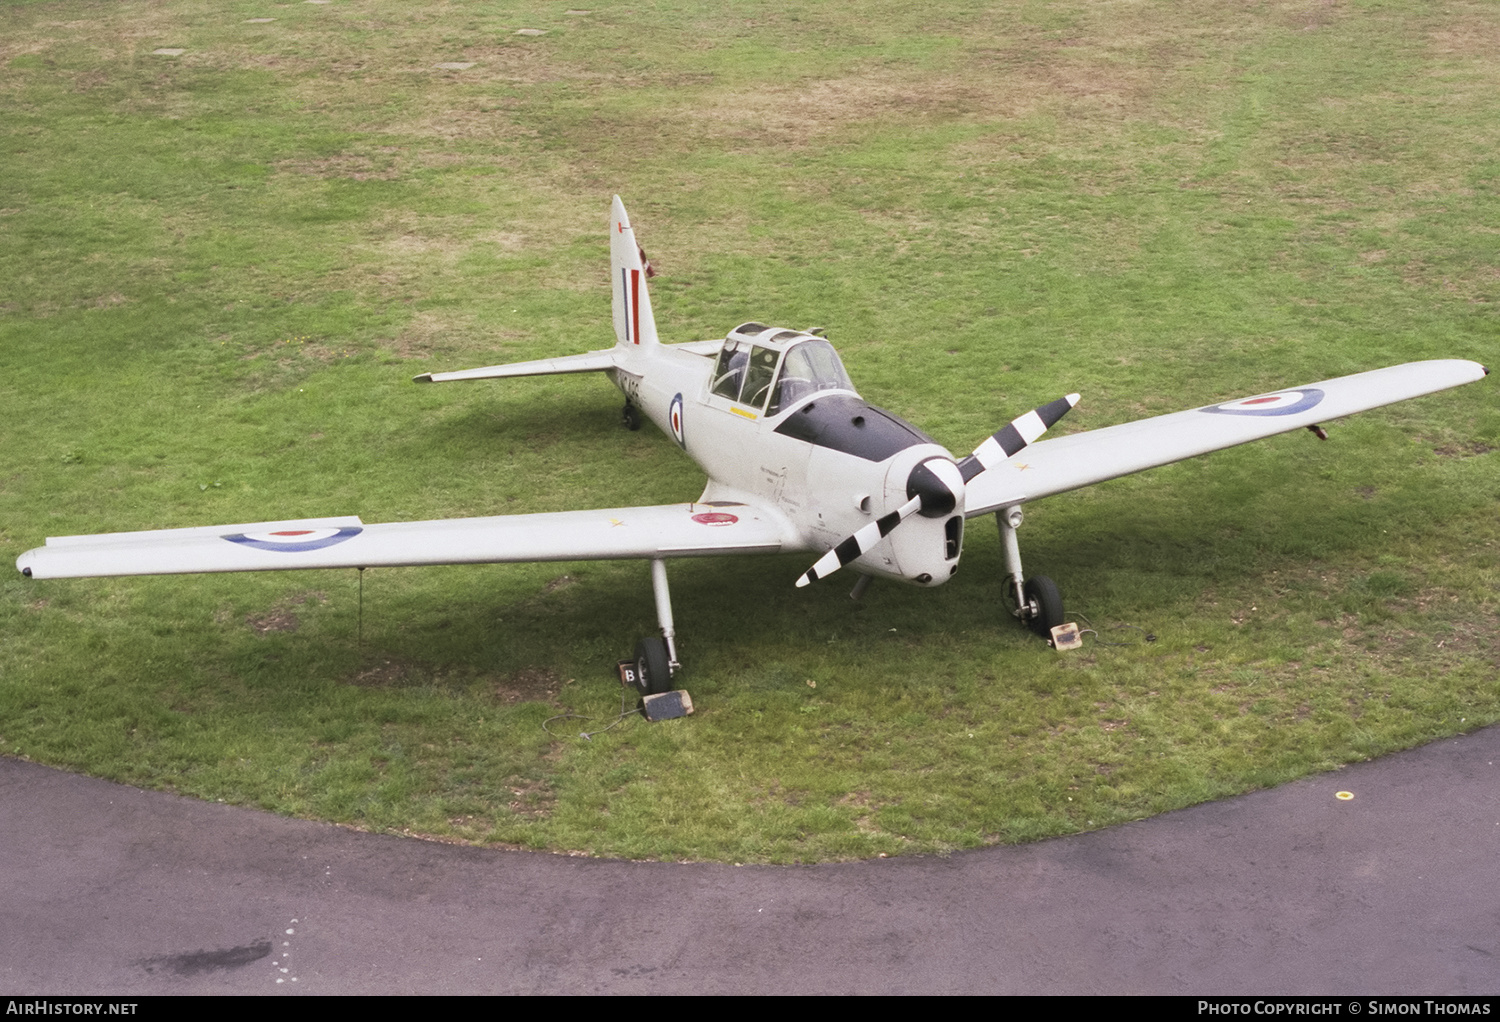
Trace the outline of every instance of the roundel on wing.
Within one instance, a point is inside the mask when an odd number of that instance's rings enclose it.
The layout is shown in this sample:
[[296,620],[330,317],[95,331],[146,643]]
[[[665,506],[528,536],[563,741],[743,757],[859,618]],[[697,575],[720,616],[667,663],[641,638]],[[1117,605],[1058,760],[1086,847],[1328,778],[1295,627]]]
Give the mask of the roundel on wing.
[[1324,392],[1316,388],[1304,388],[1253,397],[1202,408],[1201,411],[1220,414],[1263,416],[1281,416],[1294,414],[1308,410],[1319,404],[1324,399]]
[[685,449],[685,438],[683,422],[683,401],[682,394],[678,393],[672,399],[669,410],[669,424],[671,433],[676,442]]
[[345,541],[361,533],[363,528],[351,526],[340,528],[291,529],[266,532],[227,534],[221,537],[227,541],[261,550],[292,553],[322,549]]

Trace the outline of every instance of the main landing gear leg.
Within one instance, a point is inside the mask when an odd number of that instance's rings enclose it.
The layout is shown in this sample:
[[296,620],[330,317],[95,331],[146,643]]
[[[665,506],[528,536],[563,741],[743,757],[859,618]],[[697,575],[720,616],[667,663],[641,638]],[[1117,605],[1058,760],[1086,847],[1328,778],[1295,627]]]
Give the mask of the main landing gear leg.
[[641,419],[640,412],[634,404],[627,400],[622,410],[622,424],[631,431],[635,431],[641,429]]
[[671,677],[680,668],[675,645],[675,636],[664,560],[653,559],[651,564],[653,586],[661,637],[649,636],[638,641],[635,658],[638,682],[644,694],[651,695],[667,692],[671,689]]
[[668,654],[670,672],[675,673],[680,667],[675,642],[675,634],[665,562],[660,559],[653,559],[651,564],[653,587],[659,625]]
[[1016,531],[1024,521],[1024,514],[1020,506],[1012,506],[995,512],[1004,554],[1008,585],[1015,605],[1011,613],[1025,626],[1040,636],[1050,638],[1052,628],[1063,623],[1064,613],[1060,594],[1054,582],[1046,576],[1037,576],[1029,580],[1024,578]]

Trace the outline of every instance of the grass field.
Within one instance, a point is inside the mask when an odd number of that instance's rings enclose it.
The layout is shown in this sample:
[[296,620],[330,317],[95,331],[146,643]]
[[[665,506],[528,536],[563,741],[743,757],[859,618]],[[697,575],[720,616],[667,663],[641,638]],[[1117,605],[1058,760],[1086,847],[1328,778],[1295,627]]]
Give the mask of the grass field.
[[[357,513],[369,522],[670,502],[697,497],[703,479],[656,431],[619,429],[617,393],[593,377],[416,388],[412,374],[581,351],[611,344],[605,223],[610,195],[621,193],[657,270],[653,298],[665,340],[707,339],[746,319],[828,329],[860,391],[962,453],[1016,414],[1073,389],[1085,396],[1066,432],[1405,361],[1445,356],[1495,363],[1500,275],[1500,6],[1467,0],[865,2],[563,3],[0,1],[0,561],[58,535]],[[1289,779],[1500,720],[1500,400],[1493,380],[1332,424],[1326,445],[1301,432],[1034,504],[1020,536],[1028,569],[1050,575],[1099,632],[1080,653],[1054,654],[1004,618],[994,526],[971,522],[962,573],[934,593],[877,584],[857,609],[843,581],[794,590],[807,557],[677,561],[670,570],[693,719],[576,735],[620,704],[610,665],[655,625],[647,566],[629,562],[369,571],[361,624],[354,571],[40,582],[0,573],[0,753],[208,799],[440,839],[641,858],[790,862],[936,852],[1096,828]]]

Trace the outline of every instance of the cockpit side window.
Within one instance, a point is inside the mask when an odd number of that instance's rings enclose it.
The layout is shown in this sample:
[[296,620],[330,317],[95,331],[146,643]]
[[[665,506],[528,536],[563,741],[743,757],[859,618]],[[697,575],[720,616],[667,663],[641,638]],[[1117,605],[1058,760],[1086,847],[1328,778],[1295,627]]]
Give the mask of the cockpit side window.
[[753,407],[763,408],[770,390],[779,355],[777,350],[756,345],[753,349],[745,375],[745,381],[741,393],[741,402]]
[[773,415],[810,393],[830,389],[853,390],[853,386],[834,348],[827,341],[806,341],[793,346],[787,353],[766,414]]
[[711,393],[737,401],[745,368],[749,360],[749,345],[730,340],[726,340],[719,357],[711,388]]

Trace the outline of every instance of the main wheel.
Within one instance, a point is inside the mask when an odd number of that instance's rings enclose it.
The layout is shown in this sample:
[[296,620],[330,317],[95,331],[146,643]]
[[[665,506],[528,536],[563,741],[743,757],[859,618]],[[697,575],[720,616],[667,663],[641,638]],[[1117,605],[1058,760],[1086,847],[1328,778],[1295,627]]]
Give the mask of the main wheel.
[[622,410],[622,422],[625,427],[632,431],[640,430],[641,425],[641,419],[639,411],[633,404],[627,402]]
[[1045,576],[1035,576],[1025,582],[1023,589],[1028,605],[1034,612],[1027,616],[1025,622],[1028,628],[1043,638],[1050,638],[1052,628],[1063,623],[1064,619],[1063,603],[1058,588],[1052,580]]
[[638,641],[635,653],[636,671],[642,693],[648,695],[660,694],[670,690],[671,680],[669,661],[665,640],[658,637],[645,637]]

